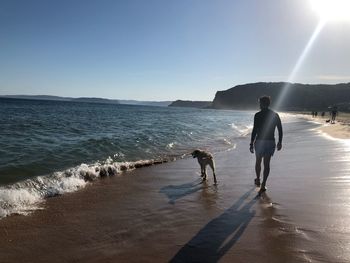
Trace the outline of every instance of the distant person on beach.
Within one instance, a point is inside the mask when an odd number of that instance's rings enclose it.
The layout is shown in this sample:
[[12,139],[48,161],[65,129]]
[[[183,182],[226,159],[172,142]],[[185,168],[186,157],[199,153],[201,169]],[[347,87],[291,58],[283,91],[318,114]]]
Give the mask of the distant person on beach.
[[[259,193],[260,194],[266,191],[266,185],[267,179],[269,175],[270,169],[270,160],[274,153],[276,146],[274,133],[277,126],[278,132],[278,137],[277,149],[278,151],[282,149],[282,143],[283,133],[281,121],[279,115],[275,112],[269,109],[269,107],[271,100],[269,96],[264,96],[259,99],[260,107],[261,111],[257,112],[254,117],[254,125],[251,137],[250,150],[251,153],[254,153],[255,148],[256,162],[255,164],[256,178],[254,181],[255,185],[260,188]],[[263,180],[260,185],[260,179],[261,165],[262,159],[264,162]]]
[[336,117],[338,113],[337,107],[335,105],[332,109],[331,114],[331,123],[334,124],[335,122]]

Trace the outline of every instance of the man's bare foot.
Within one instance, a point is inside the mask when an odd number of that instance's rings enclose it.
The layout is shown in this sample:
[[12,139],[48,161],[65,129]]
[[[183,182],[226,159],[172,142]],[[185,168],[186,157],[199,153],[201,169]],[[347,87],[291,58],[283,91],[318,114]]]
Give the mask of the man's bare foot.
[[260,191],[259,189],[258,195],[260,195],[266,191],[267,190],[265,186],[261,186]]
[[258,187],[260,187],[260,179],[258,178],[257,177],[254,181],[255,185]]

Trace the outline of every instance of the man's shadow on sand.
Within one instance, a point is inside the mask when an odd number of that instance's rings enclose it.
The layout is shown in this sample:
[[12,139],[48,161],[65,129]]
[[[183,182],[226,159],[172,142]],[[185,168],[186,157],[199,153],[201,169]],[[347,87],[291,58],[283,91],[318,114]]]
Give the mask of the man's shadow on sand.
[[175,202],[179,199],[183,197],[194,193],[200,190],[204,189],[208,187],[206,181],[203,182],[201,179],[198,179],[192,182],[179,185],[169,185],[162,188],[161,188],[159,192],[164,194],[168,197],[170,205],[171,204],[175,204]]
[[255,211],[249,210],[259,198],[253,198],[247,201],[248,198],[253,190],[253,188],[238,199],[232,206],[219,216],[211,221],[198,232],[188,243],[183,246],[169,262],[173,263],[180,262],[218,262],[223,255],[239,240],[249,223],[255,215]]

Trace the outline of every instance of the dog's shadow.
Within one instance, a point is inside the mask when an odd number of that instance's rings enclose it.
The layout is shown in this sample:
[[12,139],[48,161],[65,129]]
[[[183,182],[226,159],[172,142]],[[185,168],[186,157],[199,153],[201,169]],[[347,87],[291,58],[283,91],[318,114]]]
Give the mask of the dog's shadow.
[[159,192],[164,194],[168,197],[170,205],[171,204],[175,204],[175,202],[179,199],[183,197],[194,193],[200,190],[204,189],[208,187],[205,180],[204,182],[200,179],[198,179],[192,182],[179,185],[169,185],[162,188],[161,188]]

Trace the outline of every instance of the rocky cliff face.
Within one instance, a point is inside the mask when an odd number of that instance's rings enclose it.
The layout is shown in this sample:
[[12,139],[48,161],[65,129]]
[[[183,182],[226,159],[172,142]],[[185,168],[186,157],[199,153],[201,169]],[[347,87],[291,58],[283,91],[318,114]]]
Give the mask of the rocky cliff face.
[[271,107],[275,109],[276,103],[282,95],[284,98],[278,108],[280,110],[309,110],[326,111],[329,106],[338,105],[341,110],[350,111],[350,83],[345,84],[327,85],[292,84],[283,82],[275,83],[267,83],[261,82],[251,84],[239,85],[224,91],[219,91],[217,92],[213,101],[212,107],[218,109],[239,109],[241,110],[258,109],[258,98],[264,95],[269,95],[272,99],[272,103]]

